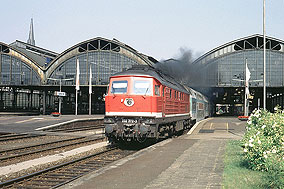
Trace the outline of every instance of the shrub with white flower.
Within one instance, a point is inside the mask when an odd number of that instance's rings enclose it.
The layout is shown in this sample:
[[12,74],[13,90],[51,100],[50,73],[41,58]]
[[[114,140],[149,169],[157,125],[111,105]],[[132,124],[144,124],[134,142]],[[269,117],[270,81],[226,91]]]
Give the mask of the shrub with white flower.
[[242,141],[244,149],[244,154],[249,164],[250,168],[255,170],[266,171],[276,170],[284,176],[284,139],[284,111],[281,111],[279,107],[275,108],[276,113],[271,113],[267,111],[263,110],[255,110],[250,116],[247,122],[246,132],[244,137]]

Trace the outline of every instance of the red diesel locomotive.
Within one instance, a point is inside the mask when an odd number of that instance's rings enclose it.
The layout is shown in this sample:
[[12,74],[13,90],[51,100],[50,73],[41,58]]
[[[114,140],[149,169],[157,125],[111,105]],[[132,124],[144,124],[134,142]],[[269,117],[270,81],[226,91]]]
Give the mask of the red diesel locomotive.
[[108,92],[105,98],[105,109],[106,109],[104,122],[106,135],[110,141],[116,142],[125,141],[134,141],[143,142],[147,139],[154,139],[165,138],[190,127],[191,126],[190,103],[190,91],[170,77],[163,74],[151,67],[150,66],[135,66],[128,70],[116,74],[111,77]]

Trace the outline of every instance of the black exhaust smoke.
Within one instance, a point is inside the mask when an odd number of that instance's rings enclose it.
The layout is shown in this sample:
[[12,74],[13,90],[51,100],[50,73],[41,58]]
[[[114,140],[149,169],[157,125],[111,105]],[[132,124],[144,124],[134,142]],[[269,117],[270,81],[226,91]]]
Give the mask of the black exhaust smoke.
[[157,63],[156,64],[156,69],[160,70],[162,72],[171,76],[181,83],[194,88],[197,87],[202,87],[204,84],[204,75],[203,70],[200,65],[194,64],[193,63],[194,58],[191,50],[183,48],[180,48],[180,55],[175,60],[174,58],[166,60],[163,60]]

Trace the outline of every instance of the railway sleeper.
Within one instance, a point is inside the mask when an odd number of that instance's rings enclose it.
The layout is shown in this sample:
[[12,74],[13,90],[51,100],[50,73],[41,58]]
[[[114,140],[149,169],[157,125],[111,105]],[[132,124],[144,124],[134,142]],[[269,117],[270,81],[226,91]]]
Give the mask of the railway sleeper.
[[71,179],[75,177],[74,176],[68,175],[64,175],[56,174],[58,175],[53,174],[55,175],[45,175],[45,178],[52,179],[65,179],[63,180],[67,179]]
[[37,182],[44,183],[48,182],[49,183],[57,183],[62,182],[60,180],[55,178],[56,179],[52,180],[48,178],[44,177],[45,178],[37,179],[33,180],[33,182]]
[[[44,188],[48,188],[54,186],[54,183],[48,182],[47,181],[41,182],[35,182],[34,180],[32,181],[31,182],[26,184],[23,186],[19,185],[21,184],[18,185],[22,187],[19,187],[20,188],[36,188],[34,187],[40,188],[38,187]],[[14,187],[17,188],[18,188],[18,187]]]

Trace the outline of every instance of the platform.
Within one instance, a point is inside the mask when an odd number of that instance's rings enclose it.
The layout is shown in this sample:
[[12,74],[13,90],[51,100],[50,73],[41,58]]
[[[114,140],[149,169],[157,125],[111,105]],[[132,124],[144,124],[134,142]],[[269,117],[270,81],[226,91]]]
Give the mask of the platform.
[[58,117],[54,117],[51,115],[47,115],[27,116],[23,115],[21,116],[9,114],[9,115],[4,116],[4,115],[0,116],[0,132],[24,133],[33,132],[40,129],[40,128],[61,124],[63,124],[67,122],[79,120],[103,119],[104,115],[62,115]]
[[245,130],[245,122],[241,122],[236,118],[210,118],[199,123],[196,127],[193,132],[179,137],[166,140],[119,161],[112,164],[96,172],[91,173],[69,184],[61,188],[116,188],[154,188],[195,188],[221,188],[223,169],[223,162],[226,143],[230,140],[241,139]]

